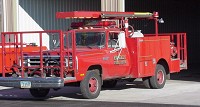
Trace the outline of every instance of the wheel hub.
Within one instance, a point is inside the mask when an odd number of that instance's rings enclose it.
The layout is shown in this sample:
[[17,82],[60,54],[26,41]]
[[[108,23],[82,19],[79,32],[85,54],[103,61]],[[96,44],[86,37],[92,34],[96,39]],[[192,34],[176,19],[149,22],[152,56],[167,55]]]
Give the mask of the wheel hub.
[[157,74],[157,80],[159,84],[162,84],[164,81],[164,75],[162,70],[159,70]]
[[89,89],[91,93],[95,93],[96,92],[98,87],[98,83],[97,79],[93,77],[94,78],[90,78],[89,83]]

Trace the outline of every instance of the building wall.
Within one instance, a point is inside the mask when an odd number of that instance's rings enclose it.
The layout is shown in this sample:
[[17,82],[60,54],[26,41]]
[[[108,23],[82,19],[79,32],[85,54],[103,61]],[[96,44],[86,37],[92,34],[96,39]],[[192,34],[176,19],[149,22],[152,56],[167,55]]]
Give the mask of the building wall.
[[[66,31],[71,28],[70,27],[71,22],[75,21],[79,21],[78,20],[72,19],[56,19],[56,12],[60,12],[65,11],[63,12],[70,11],[90,11],[100,11],[101,9],[101,1],[99,0],[19,0],[18,13],[18,31],[33,31],[52,30],[62,30]],[[59,36],[56,37],[48,36],[46,33],[43,39],[43,45],[44,45],[50,48],[53,46],[51,41],[53,41],[53,39],[58,39]],[[27,42],[27,43],[32,42],[36,43],[38,46],[39,42],[39,35],[32,35],[23,39]],[[50,40],[50,44],[49,42]]]
[[[159,25],[159,31],[160,33],[169,32],[186,32],[187,34],[188,48],[188,54],[189,66],[192,65],[200,64],[200,56],[199,58],[200,53],[199,49],[200,45],[200,21],[199,23],[200,15],[200,11],[199,13],[200,7],[200,1],[196,0],[189,0],[191,1],[185,0],[158,0],[154,1],[150,0],[125,0],[125,10],[128,11],[146,11],[150,12],[157,11],[159,12],[160,19],[161,17],[164,19],[165,23]],[[137,26],[141,26],[140,27],[145,25],[144,23],[137,24]]]
[[0,32],[4,31],[3,30],[3,22],[2,24],[3,20],[2,22],[3,18],[3,0],[0,0]]
[[[60,29],[64,30],[69,29],[69,24],[74,20],[56,19],[55,16],[56,12],[63,11],[76,11],[80,10],[85,11],[83,10],[100,11],[101,9],[101,1],[99,0],[19,0],[19,4],[24,10],[41,28],[45,30]],[[19,27],[20,25],[22,23],[19,23]],[[19,16],[20,18],[20,13]]]
[[16,31],[17,24],[15,23],[17,18],[16,15],[15,17],[17,11],[16,10],[16,3],[17,5],[16,1],[18,0],[2,0],[0,1],[1,3],[1,8],[2,18],[1,16],[2,21],[1,19],[2,25],[2,29],[0,30],[5,31]]
[[125,10],[125,0],[101,0],[101,10],[104,11],[117,11],[124,12]]

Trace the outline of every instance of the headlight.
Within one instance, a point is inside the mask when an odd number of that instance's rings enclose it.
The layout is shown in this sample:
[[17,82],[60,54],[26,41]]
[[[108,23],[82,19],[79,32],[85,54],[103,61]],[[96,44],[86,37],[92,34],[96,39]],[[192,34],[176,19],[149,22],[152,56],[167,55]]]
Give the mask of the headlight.
[[66,67],[68,67],[68,59],[66,57],[65,60]]
[[[65,63],[66,67],[72,67],[72,60],[69,59],[68,61],[68,58],[65,58]],[[68,64],[69,64],[69,65],[68,66]]]
[[[30,66],[30,62],[29,64],[30,60],[29,57],[27,60],[27,58],[23,60],[24,67],[25,66]],[[19,61],[20,67],[21,65],[21,58]]]
[[76,55],[76,68],[78,72],[78,57]]

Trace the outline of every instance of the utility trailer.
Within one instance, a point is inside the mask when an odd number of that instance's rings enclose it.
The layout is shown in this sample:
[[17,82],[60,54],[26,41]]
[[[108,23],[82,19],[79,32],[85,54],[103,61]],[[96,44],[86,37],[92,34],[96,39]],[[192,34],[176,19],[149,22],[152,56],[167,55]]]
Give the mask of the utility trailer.
[[[74,22],[71,24],[72,30],[64,31],[60,30],[54,31],[40,31],[18,32],[1,32],[1,43],[2,77],[0,77],[0,85],[4,86],[20,88],[28,88],[34,97],[44,97],[48,94],[50,89],[59,89],[70,84],[77,83],[80,85],[81,92],[84,98],[96,98],[100,95],[101,87],[113,88],[119,79],[131,79],[142,78],[144,84],[147,88],[158,89],[163,88],[165,84],[167,76],[171,73],[179,72],[182,70],[187,69],[187,52],[186,33],[174,33],[158,34],[158,12],[107,12],[85,11],[74,11],[72,12],[58,12],[56,15],[57,18],[71,19],[72,18],[81,20],[81,22]],[[154,22],[154,26],[149,28],[154,28],[154,34],[144,34],[139,31],[128,23],[129,20],[148,20]],[[40,48],[36,51],[26,52],[23,48],[23,36],[32,36],[36,34],[39,39],[39,44],[35,44]],[[48,36],[54,39],[49,43],[53,45],[52,49],[45,48],[43,36]],[[15,63],[8,65],[4,62],[6,55],[11,55],[16,56],[12,58]],[[12,48],[19,51],[7,52],[6,50],[6,46],[13,44]],[[5,39],[10,39],[10,35],[14,35],[14,41],[7,43]],[[12,75],[6,75],[6,70],[8,69],[12,70]]]
[[[3,54],[0,54],[0,76],[2,73],[2,63],[4,63],[4,65],[8,67],[9,66],[17,67],[18,66],[15,61],[16,58],[17,60],[17,55],[19,55],[20,50],[18,49],[20,48],[16,48],[12,47],[15,46],[11,44],[9,45],[5,45],[4,50],[4,51],[6,54],[4,56],[4,60],[2,60]],[[34,44],[23,44],[23,51],[26,52],[38,51],[40,48],[38,46],[34,46]],[[12,75],[12,74],[14,70],[15,69],[5,68],[4,73],[6,73],[8,75]],[[42,47],[43,50],[45,50],[48,48],[46,47]],[[2,46],[0,49],[0,52],[2,52]],[[16,54],[17,52],[18,54]]]

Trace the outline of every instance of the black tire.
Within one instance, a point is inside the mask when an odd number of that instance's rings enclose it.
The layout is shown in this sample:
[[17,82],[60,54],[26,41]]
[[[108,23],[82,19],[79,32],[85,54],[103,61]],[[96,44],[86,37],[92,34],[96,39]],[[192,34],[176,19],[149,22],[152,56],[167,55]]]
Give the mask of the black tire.
[[164,67],[160,64],[157,64],[156,66],[155,75],[151,77],[150,78],[150,85],[151,85],[153,89],[159,89],[163,88],[166,82],[166,71]]
[[149,89],[151,89],[152,88],[150,84],[150,77],[146,77],[142,78],[144,86]]
[[103,83],[102,87],[105,88],[114,88],[116,85],[117,84],[117,80],[106,80],[108,81],[103,81]]
[[34,89],[29,89],[30,92],[33,97],[39,98],[46,97],[48,94],[50,90],[51,89],[45,88],[32,88]]
[[97,98],[99,96],[101,89],[101,80],[100,76],[98,72],[100,71],[98,70],[89,70],[86,75],[84,79],[84,80],[81,81],[80,86],[81,92],[84,98],[91,99]]

